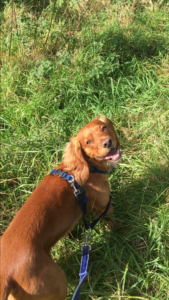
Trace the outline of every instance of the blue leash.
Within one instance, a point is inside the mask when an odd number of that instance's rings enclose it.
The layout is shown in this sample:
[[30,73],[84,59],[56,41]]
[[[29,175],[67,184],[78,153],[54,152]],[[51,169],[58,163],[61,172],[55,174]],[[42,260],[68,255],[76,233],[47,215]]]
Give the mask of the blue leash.
[[77,287],[71,300],[79,300],[80,296],[80,292],[81,286],[86,277],[88,273],[88,269],[89,255],[89,250],[91,250],[90,244],[89,246],[87,243],[87,233],[86,236],[86,241],[84,245],[82,247],[82,252],[83,250],[81,261],[80,271],[79,276],[80,276],[79,285]]

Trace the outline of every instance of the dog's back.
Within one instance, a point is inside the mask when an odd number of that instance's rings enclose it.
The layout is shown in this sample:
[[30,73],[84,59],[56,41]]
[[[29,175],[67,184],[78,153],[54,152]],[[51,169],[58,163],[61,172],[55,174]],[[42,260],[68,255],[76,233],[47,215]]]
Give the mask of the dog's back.
[[7,300],[10,293],[12,289],[12,287],[14,283],[11,276],[10,275],[10,266],[9,262],[5,260],[5,253],[9,252],[8,251],[8,245],[3,241],[3,237],[1,237],[0,242],[0,299],[3,300]]
[[[10,295],[11,299],[21,299],[25,300],[30,298],[34,293],[38,286],[41,286],[41,282],[37,283],[36,278],[40,278],[39,269],[39,265],[43,270],[43,261],[47,261],[47,271],[49,274],[46,280],[48,280],[52,269],[55,273],[56,283],[59,272],[63,282],[65,276],[57,265],[54,266],[54,263],[49,256],[49,252],[52,245],[68,231],[72,225],[78,221],[81,215],[80,209],[77,204],[74,194],[72,192],[72,188],[68,182],[56,175],[47,175],[31,195],[19,211],[2,236],[0,242],[0,300],[7,300],[9,295]],[[25,278],[33,278],[35,279],[31,281],[27,279],[27,283],[25,285]],[[24,285],[24,291],[19,287]],[[69,198],[67,195],[67,190],[69,193]],[[13,297],[9,294],[16,295]],[[39,281],[43,281],[42,277]],[[42,286],[40,290],[44,290]],[[62,215],[60,212],[62,209]],[[62,205],[65,209],[63,210]]]

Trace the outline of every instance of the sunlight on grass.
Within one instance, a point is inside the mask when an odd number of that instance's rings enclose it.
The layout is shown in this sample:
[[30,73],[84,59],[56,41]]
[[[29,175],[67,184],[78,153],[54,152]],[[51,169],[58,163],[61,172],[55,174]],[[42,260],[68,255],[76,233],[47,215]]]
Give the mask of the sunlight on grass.
[[[83,286],[81,299],[103,300],[114,299],[169,299],[168,287],[169,281],[168,245],[169,240],[169,112],[169,7],[166,1],[105,1],[101,0],[79,1],[60,1],[52,2],[44,1],[23,3],[22,1],[2,2],[2,7],[0,12],[1,30],[0,68],[1,72],[1,114],[0,118],[1,140],[1,204],[0,224],[2,233],[35,187],[48,172],[61,161],[64,146],[71,136],[76,134],[81,127],[97,115],[105,115],[112,119],[120,140],[123,159],[118,169],[110,175],[111,192],[117,218],[124,222],[121,231],[112,231],[101,223],[92,234],[91,242],[92,250],[90,254],[89,275]],[[80,222],[68,236],[52,249],[51,255],[67,273],[69,291],[67,299],[71,299],[77,285],[81,253],[80,246],[83,242]]]

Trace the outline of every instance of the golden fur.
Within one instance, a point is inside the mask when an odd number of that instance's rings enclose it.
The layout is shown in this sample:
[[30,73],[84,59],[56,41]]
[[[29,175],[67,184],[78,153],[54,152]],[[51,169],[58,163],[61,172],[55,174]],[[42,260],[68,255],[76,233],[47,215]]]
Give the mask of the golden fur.
[[[67,293],[67,282],[66,277],[63,271],[58,265],[54,263],[49,254],[52,246],[70,231],[81,218],[82,214],[75,197],[71,185],[64,179],[56,175],[48,174],[37,187],[19,211],[1,238],[0,248],[1,262],[1,275],[0,279],[1,289],[1,300],[65,300]],[[110,120],[104,117],[97,117],[86,125],[78,132],[77,136],[71,138],[64,150],[63,160],[57,168],[61,169],[75,176],[76,181],[85,188],[88,200],[88,204],[87,208],[88,212],[92,210],[95,215],[101,214],[105,209],[109,200],[110,192],[107,174],[89,173],[89,166],[95,166],[102,170],[106,171],[115,166],[120,157],[118,139],[112,123]],[[117,224],[111,221],[109,217],[105,218],[113,229]],[[113,215],[113,208],[111,204],[107,215]]]

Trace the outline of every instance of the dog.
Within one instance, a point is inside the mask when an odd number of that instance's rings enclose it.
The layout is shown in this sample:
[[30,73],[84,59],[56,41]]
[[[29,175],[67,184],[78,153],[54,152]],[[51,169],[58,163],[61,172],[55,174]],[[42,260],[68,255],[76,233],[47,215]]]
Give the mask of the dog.
[[[1,287],[1,300],[65,300],[67,295],[67,280],[64,271],[54,262],[50,256],[50,248],[68,233],[82,217],[82,212],[79,206],[72,187],[68,181],[61,177],[54,174],[48,174],[36,188],[31,195],[18,212],[9,226],[2,236],[0,245],[1,265],[0,283]],[[110,196],[110,190],[108,180],[108,175],[100,173],[90,173],[89,167],[93,166],[102,171],[107,171],[116,166],[120,159],[121,155],[119,149],[120,144],[111,120],[105,117],[96,117],[79,131],[77,135],[71,138],[69,143],[65,147],[62,162],[56,169],[60,169],[68,174],[73,175],[77,183],[85,189],[88,201],[87,206],[87,212],[93,211],[96,216],[102,214],[107,206]],[[110,203],[105,219],[113,229],[117,224],[108,217],[113,215],[113,207]]]

